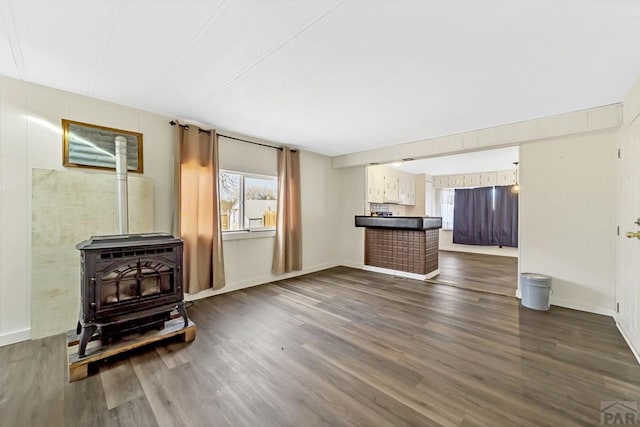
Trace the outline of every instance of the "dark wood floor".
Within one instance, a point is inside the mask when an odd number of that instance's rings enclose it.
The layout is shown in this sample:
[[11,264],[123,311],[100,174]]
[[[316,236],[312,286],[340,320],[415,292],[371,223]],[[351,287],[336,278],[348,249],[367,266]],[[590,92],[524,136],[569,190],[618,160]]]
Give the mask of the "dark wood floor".
[[448,425],[453,426],[552,426],[599,425],[601,401],[640,400],[640,369],[611,318],[553,307],[550,312],[537,312],[521,308],[515,299],[341,267],[197,301],[188,311],[199,327],[197,340],[190,344],[176,343],[141,352],[103,366],[98,374],[70,385],[65,382],[65,339],[62,335],[0,348],[0,426],[272,426],[353,425],[376,426]]
[[439,263],[440,275],[428,280],[431,283],[438,283],[476,291],[486,292],[499,295],[515,296],[517,287],[517,258],[511,257],[447,251],[439,251]]

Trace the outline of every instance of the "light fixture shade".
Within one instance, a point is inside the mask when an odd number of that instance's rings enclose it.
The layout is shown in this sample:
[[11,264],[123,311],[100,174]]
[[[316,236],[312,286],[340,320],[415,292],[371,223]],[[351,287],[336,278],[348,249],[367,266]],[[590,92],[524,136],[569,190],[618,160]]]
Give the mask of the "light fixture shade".
[[520,188],[518,182],[518,168],[519,162],[513,162],[513,163],[515,167],[515,186],[514,184],[511,188],[511,192],[514,194],[518,194],[520,190]]

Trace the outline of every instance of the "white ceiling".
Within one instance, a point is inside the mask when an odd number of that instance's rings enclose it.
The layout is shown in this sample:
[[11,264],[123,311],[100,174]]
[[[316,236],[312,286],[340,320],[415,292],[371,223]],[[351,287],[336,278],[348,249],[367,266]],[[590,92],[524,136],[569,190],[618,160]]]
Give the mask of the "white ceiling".
[[640,0],[237,0],[56,0],[0,0],[0,74],[155,112],[211,124],[219,128],[327,154],[336,155],[619,102],[640,73],[637,44],[640,39]]
[[505,148],[450,155],[404,162],[399,165],[392,165],[397,169],[415,174],[426,174],[434,176],[441,175],[448,175],[470,173],[477,173],[515,169],[513,162],[519,161],[519,147],[510,147]]

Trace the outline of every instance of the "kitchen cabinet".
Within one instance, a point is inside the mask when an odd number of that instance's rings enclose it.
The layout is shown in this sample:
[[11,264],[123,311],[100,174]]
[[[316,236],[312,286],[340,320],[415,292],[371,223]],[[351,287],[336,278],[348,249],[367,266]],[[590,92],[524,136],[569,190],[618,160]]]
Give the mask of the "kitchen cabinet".
[[481,184],[481,175],[479,174],[466,174],[463,179],[465,188],[466,187],[479,187]]
[[496,185],[499,186],[505,186],[514,185],[516,182],[516,171],[514,170],[508,170],[506,171],[501,171],[497,172],[497,180]]
[[497,176],[496,172],[491,172],[487,173],[484,173],[480,174],[480,186],[483,187],[488,187],[495,186],[497,181]]
[[416,199],[416,176],[411,174],[409,174],[409,189],[408,200],[407,204],[412,206],[415,205]]
[[383,201],[386,203],[400,203],[399,186],[399,176],[401,174],[397,171],[389,168],[384,171],[384,188]]
[[447,188],[449,188],[449,178],[451,178],[447,175],[443,176],[438,176],[434,177],[434,184],[436,189]]
[[466,186],[465,183],[465,176],[463,175],[452,175],[450,176],[449,177],[449,187],[452,188],[461,188]]
[[399,198],[400,202],[399,203],[404,205],[408,204],[409,200],[410,186],[410,174],[403,173],[399,178]]
[[381,171],[373,168],[368,168],[367,181],[367,201],[371,203],[383,203],[383,198],[384,186],[383,177]]
[[406,205],[415,205],[415,175],[396,170],[385,166],[369,166],[367,169],[367,201],[370,203],[386,203]]
[[449,175],[435,176],[434,179],[435,188],[441,189],[444,188],[460,188],[501,186],[514,185],[516,181],[516,174],[515,170],[505,170],[507,171],[487,172],[472,174]]
[[399,185],[399,204],[406,205],[415,205],[415,175],[408,173],[400,172],[398,181]]

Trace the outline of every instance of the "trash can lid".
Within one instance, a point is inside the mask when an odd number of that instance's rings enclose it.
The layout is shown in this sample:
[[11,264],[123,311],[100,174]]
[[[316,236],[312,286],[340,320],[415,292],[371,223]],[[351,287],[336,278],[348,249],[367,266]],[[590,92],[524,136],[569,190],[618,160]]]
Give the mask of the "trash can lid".
[[541,274],[535,273],[521,273],[521,278],[537,282],[550,282],[552,278],[549,276]]

